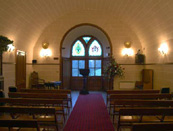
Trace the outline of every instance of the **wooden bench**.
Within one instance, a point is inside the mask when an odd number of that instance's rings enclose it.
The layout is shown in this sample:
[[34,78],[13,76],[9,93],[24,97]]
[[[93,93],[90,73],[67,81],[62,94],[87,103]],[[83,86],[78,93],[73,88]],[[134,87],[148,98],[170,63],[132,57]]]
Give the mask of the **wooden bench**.
[[33,131],[34,127],[37,131],[41,131],[40,130],[37,120],[0,120],[0,127],[6,127],[6,128],[0,128],[1,131],[2,129],[2,131],[6,129],[7,128],[8,128],[9,131],[12,129],[10,128],[16,127],[21,128],[19,129],[24,128],[28,128],[26,129],[30,128],[31,130],[31,127]]
[[69,109],[70,109],[68,102],[68,98],[67,94],[61,94],[47,93],[30,93],[16,92],[9,92],[8,95],[9,97],[14,98],[31,98],[46,99],[61,99],[63,100],[63,104],[64,108],[68,109],[67,110],[67,113],[69,113]]
[[173,129],[173,123],[169,123],[165,122],[166,123],[138,123],[132,124],[132,131],[172,131]]
[[143,108],[144,107],[173,107],[173,100],[114,100],[113,115],[113,123],[114,121],[114,117],[115,115],[119,115],[119,110],[122,109],[132,108],[135,107],[133,108],[139,107]]
[[68,99],[72,107],[72,99],[71,94],[71,90],[61,89],[57,90],[59,89],[51,89],[53,90],[47,89],[30,89],[22,88],[18,91],[20,92],[33,93],[48,93],[63,94],[67,94],[68,95]]
[[50,107],[54,107],[56,110],[56,114],[59,114],[63,116],[64,120],[65,123],[65,116],[63,104],[63,100],[61,99],[41,99],[25,98],[0,98],[0,103],[4,103],[5,105],[16,106],[37,106]]
[[159,90],[107,90],[107,105],[109,100],[110,95],[115,94],[155,94],[156,93],[157,94],[161,91]]
[[117,95],[113,94],[114,95],[110,95],[110,99],[109,114],[114,104],[114,100],[119,100],[117,99],[121,100],[119,99],[123,100],[121,99],[134,100],[136,99],[141,100],[154,100],[167,99],[171,99],[171,94],[121,94]]
[[132,126],[132,123],[158,123],[163,122],[161,123],[166,122],[173,122],[173,119],[171,118],[165,119],[165,117],[170,116],[168,117],[173,116],[173,108],[154,108],[156,107],[150,108],[152,107],[148,108],[139,108],[135,107],[137,108],[133,108],[121,109],[119,110],[119,114],[117,122],[117,131],[119,131],[120,127],[125,126]]
[[[39,124],[40,125],[45,126],[43,125],[50,126],[55,126],[58,131],[58,126],[56,113],[56,109],[54,108],[37,107],[25,107],[21,106],[23,107],[17,106],[16,107],[10,106],[0,106],[0,113],[5,113],[3,117],[1,114],[0,119],[1,120],[10,120],[14,119],[25,120],[37,120]],[[52,117],[49,116],[51,115]],[[41,115],[43,116],[40,116]]]

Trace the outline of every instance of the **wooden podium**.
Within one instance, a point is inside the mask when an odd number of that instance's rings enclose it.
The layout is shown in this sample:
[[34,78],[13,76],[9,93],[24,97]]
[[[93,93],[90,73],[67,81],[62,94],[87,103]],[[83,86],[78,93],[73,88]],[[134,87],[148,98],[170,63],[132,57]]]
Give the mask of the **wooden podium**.
[[80,94],[84,94],[85,95],[90,93],[88,92],[86,84],[87,84],[87,76],[89,75],[90,71],[89,69],[79,69],[81,75],[83,75],[83,88],[80,92]]

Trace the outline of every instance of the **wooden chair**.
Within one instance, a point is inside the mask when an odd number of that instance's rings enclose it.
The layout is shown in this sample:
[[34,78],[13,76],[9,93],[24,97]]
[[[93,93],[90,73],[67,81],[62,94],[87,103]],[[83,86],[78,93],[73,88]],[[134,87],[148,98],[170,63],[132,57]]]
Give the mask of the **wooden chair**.
[[[9,131],[12,129],[10,128],[17,127],[21,129],[22,128],[32,128],[33,131],[34,127],[37,131],[41,131],[40,130],[37,120],[1,120],[0,118],[0,127],[5,127],[6,127],[10,130]],[[0,130],[5,130],[3,129],[5,128],[2,129],[0,128]]]
[[39,78],[38,73],[34,71],[31,73],[30,79],[31,87],[32,88],[43,88],[45,83],[45,80]]

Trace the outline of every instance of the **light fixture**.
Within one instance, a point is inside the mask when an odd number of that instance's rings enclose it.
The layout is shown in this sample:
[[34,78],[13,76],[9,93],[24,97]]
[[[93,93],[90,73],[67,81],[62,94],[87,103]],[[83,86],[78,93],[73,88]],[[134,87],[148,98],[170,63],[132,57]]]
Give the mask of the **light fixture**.
[[8,45],[8,50],[6,51],[10,52],[14,51],[15,47],[13,44],[8,44],[7,47]]
[[49,43],[43,43],[42,45],[43,49],[41,49],[40,54],[41,57],[48,57],[52,55],[52,53],[50,49],[48,49]]
[[167,43],[162,43],[158,49],[158,50],[161,54],[162,55],[164,56],[165,55],[168,53],[168,47]]
[[133,56],[134,54],[134,53],[133,49],[129,48],[131,47],[131,42],[125,42],[124,45],[125,47],[122,51],[122,55],[125,56]]

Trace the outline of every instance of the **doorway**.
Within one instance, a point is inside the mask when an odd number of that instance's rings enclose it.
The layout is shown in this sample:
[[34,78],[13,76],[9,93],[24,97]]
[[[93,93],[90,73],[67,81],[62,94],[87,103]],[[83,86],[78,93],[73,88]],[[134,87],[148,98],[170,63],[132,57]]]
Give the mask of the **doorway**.
[[62,88],[64,89],[81,90],[83,86],[83,79],[81,75],[79,73],[79,69],[90,69],[90,72],[87,85],[89,90],[102,90],[102,89],[106,90],[107,86],[107,82],[106,78],[103,77],[103,68],[107,63],[112,53],[111,52],[111,42],[109,37],[105,31],[101,28],[96,25],[83,23],[85,24],[80,24],[73,27],[67,31],[63,38],[61,42],[61,70],[60,74],[62,83]]
[[20,90],[22,88],[26,88],[26,53],[22,51],[18,50],[17,49],[16,56],[16,87]]
[[90,90],[101,90],[102,88],[102,71],[103,73],[102,61],[103,57],[102,52],[102,45],[100,41],[96,38],[92,36],[79,36],[73,43],[71,49],[71,89],[74,90],[81,90],[83,86],[83,78],[81,74],[79,73],[79,69],[89,69],[90,71],[88,78],[87,85],[87,89]]

